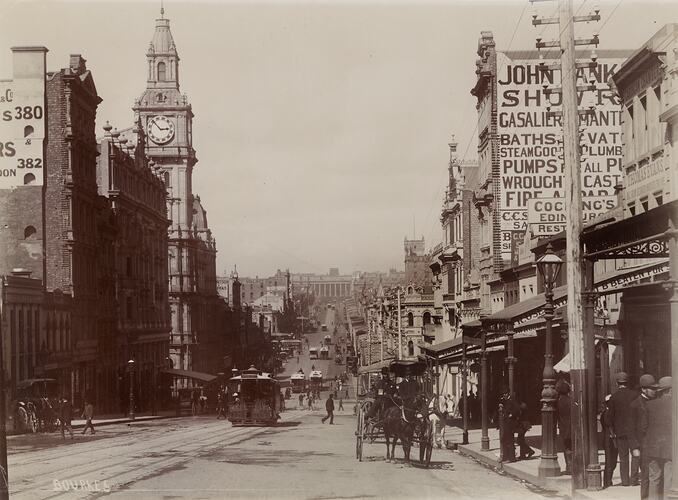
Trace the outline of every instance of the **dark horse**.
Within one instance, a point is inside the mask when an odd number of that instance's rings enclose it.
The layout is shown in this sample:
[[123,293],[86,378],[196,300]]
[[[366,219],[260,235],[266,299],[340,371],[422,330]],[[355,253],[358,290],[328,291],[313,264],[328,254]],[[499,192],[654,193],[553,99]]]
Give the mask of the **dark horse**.
[[411,402],[403,403],[394,401],[394,405],[385,410],[382,420],[387,449],[386,461],[395,460],[395,448],[399,438],[403,447],[405,462],[410,462],[410,452],[415,431],[418,429],[422,419],[428,418],[428,410],[424,396],[419,396]]

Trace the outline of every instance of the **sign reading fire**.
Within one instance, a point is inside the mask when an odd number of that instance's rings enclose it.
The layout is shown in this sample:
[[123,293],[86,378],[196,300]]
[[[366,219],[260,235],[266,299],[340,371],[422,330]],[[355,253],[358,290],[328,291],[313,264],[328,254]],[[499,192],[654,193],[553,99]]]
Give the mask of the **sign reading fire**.
[[[528,227],[528,209],[531,199],[548,199],[552,204],[556,198],[563,198],[565,193],[562,153],[562,117],[547,112],[560,110],[562,95],[556,90],[560,88],[560,71],[541,67],[537,52],[497,52],[497,121],[500,176],[500,194],[499,207],[502,237],[502,257],[509,261],[515,232],[523,233]],[[590,114],[580,116],[580,125],[582,156],[582,193],[584,221],[615,207],[615,186],[622,182],[622,165],[621,111],[618,99],[609,88],[608,79],[625,59],[624,54],[601,51],[596,67],[577,69],[577,85],[595,84],[596,91],[578,91],[579,108],[593,110]],[[544,221],[532,226],[539,231],[539,235],[555,234],[564,228],[564,220]],[[545,65],[554,64],[558,60],[544,60]]]
[[25,60],[35,64],[26,64],[20,76],[11,81],[0,81],[0,189],[13,188],[20,185],[42,185],[44,168],[43,143],[45,136],[45,83],[44,54],[40,52],[37,57]]

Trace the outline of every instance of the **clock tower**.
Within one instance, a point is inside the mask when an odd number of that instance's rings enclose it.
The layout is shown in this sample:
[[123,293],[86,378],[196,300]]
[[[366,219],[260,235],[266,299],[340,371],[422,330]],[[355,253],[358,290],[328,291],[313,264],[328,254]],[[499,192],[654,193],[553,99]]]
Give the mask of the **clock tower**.
[[154,34],[147,51],[147,87],[134,104],[135,123],[142,127],[147,137],[146,155],[163,173],[167,191],[167,215],[171,222],[168,231],[168,246],[169,294],[172,328],[170,343],[170,356],[175,369],[202,371],[212,370],[201,361],[198,347],[218,329],[206,321],[204,312],[218,295],[216,285],[216,245],[207,224],[206,215],[198,196],[194,196],[192,190],[192,172],[197,160],[192,144],[192,108],[179,86],[179,56],[170,29],[170,23],[161,9],[161,18],[156,19]]

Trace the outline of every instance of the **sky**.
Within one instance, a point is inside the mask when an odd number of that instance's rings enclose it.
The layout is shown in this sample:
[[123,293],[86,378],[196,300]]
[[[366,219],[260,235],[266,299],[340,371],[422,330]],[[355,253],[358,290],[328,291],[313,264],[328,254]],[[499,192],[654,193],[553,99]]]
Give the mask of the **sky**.
[[[442,240],[439,216],[445,190],[451,136],[456,136],[460,159],[476,159],[477,140],[475,99],[469,92],[474,85],[477,42],[481,31],[493,31],[498,50],[534,48],[535,38],[556,39],[556,26],[532,27],[531,15],[556,16],[557,2],[499,1],[352,1],[186,2],[168,0],[163,3],[180,58],[180,86],[194,108],[194,147],[199,161],[193,172],[194,193],[200,196],[218,246],[217,273],[230,272],[236,265],[240,276],[265,276],[287,267],[293,272],[326,273],[331,266],[343,272],[404,269],[403,238],[425,237],[427,249]],[[131,125],[133,100],[141,95],[146,83],[146,53],[160,9],[160,1],[58,1],[0,0],[0,78],[11,78],[11,45],[45,45],[49,50],[47,64],[50,71],[67,66],[69,54],[83,54],[103,101],[96,116],[98,134],[107,120],[119,129]],[[602,22],[576,24],[577,37],[600,32],[601,48],[637,49],[666,22],[678,22],[678,2],[574,0],[574,8],[581,16],[599,4]]]

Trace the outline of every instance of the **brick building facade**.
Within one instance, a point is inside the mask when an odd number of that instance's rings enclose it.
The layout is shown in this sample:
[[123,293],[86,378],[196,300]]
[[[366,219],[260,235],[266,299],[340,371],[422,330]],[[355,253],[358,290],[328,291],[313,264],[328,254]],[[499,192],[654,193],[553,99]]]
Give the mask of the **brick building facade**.
[[102,225],[109,219],[114,229],[114,239],[99,249],[103,260],[98,267],[100,294],[103,298],[100,311],[100,324],[105,322],[106,334],[99,337],[100,349],[98,372],[98,386],[109,404],[120,402],[123,409],[127,402],[126,365],[131,358],[135,361],[134,375],[141,408],[152,403],[160,369],[167,366],[170,324],[168,301],[167,240],[166,189],[160,170],[145,157],[145,135],[138,131],[136,143],[129,144],[111,132],[112,128],[108,123],[104,128],[105,134],[100,142],[97,169],[97,183],[100,196],[109,202],[111,211],[102,211]]

